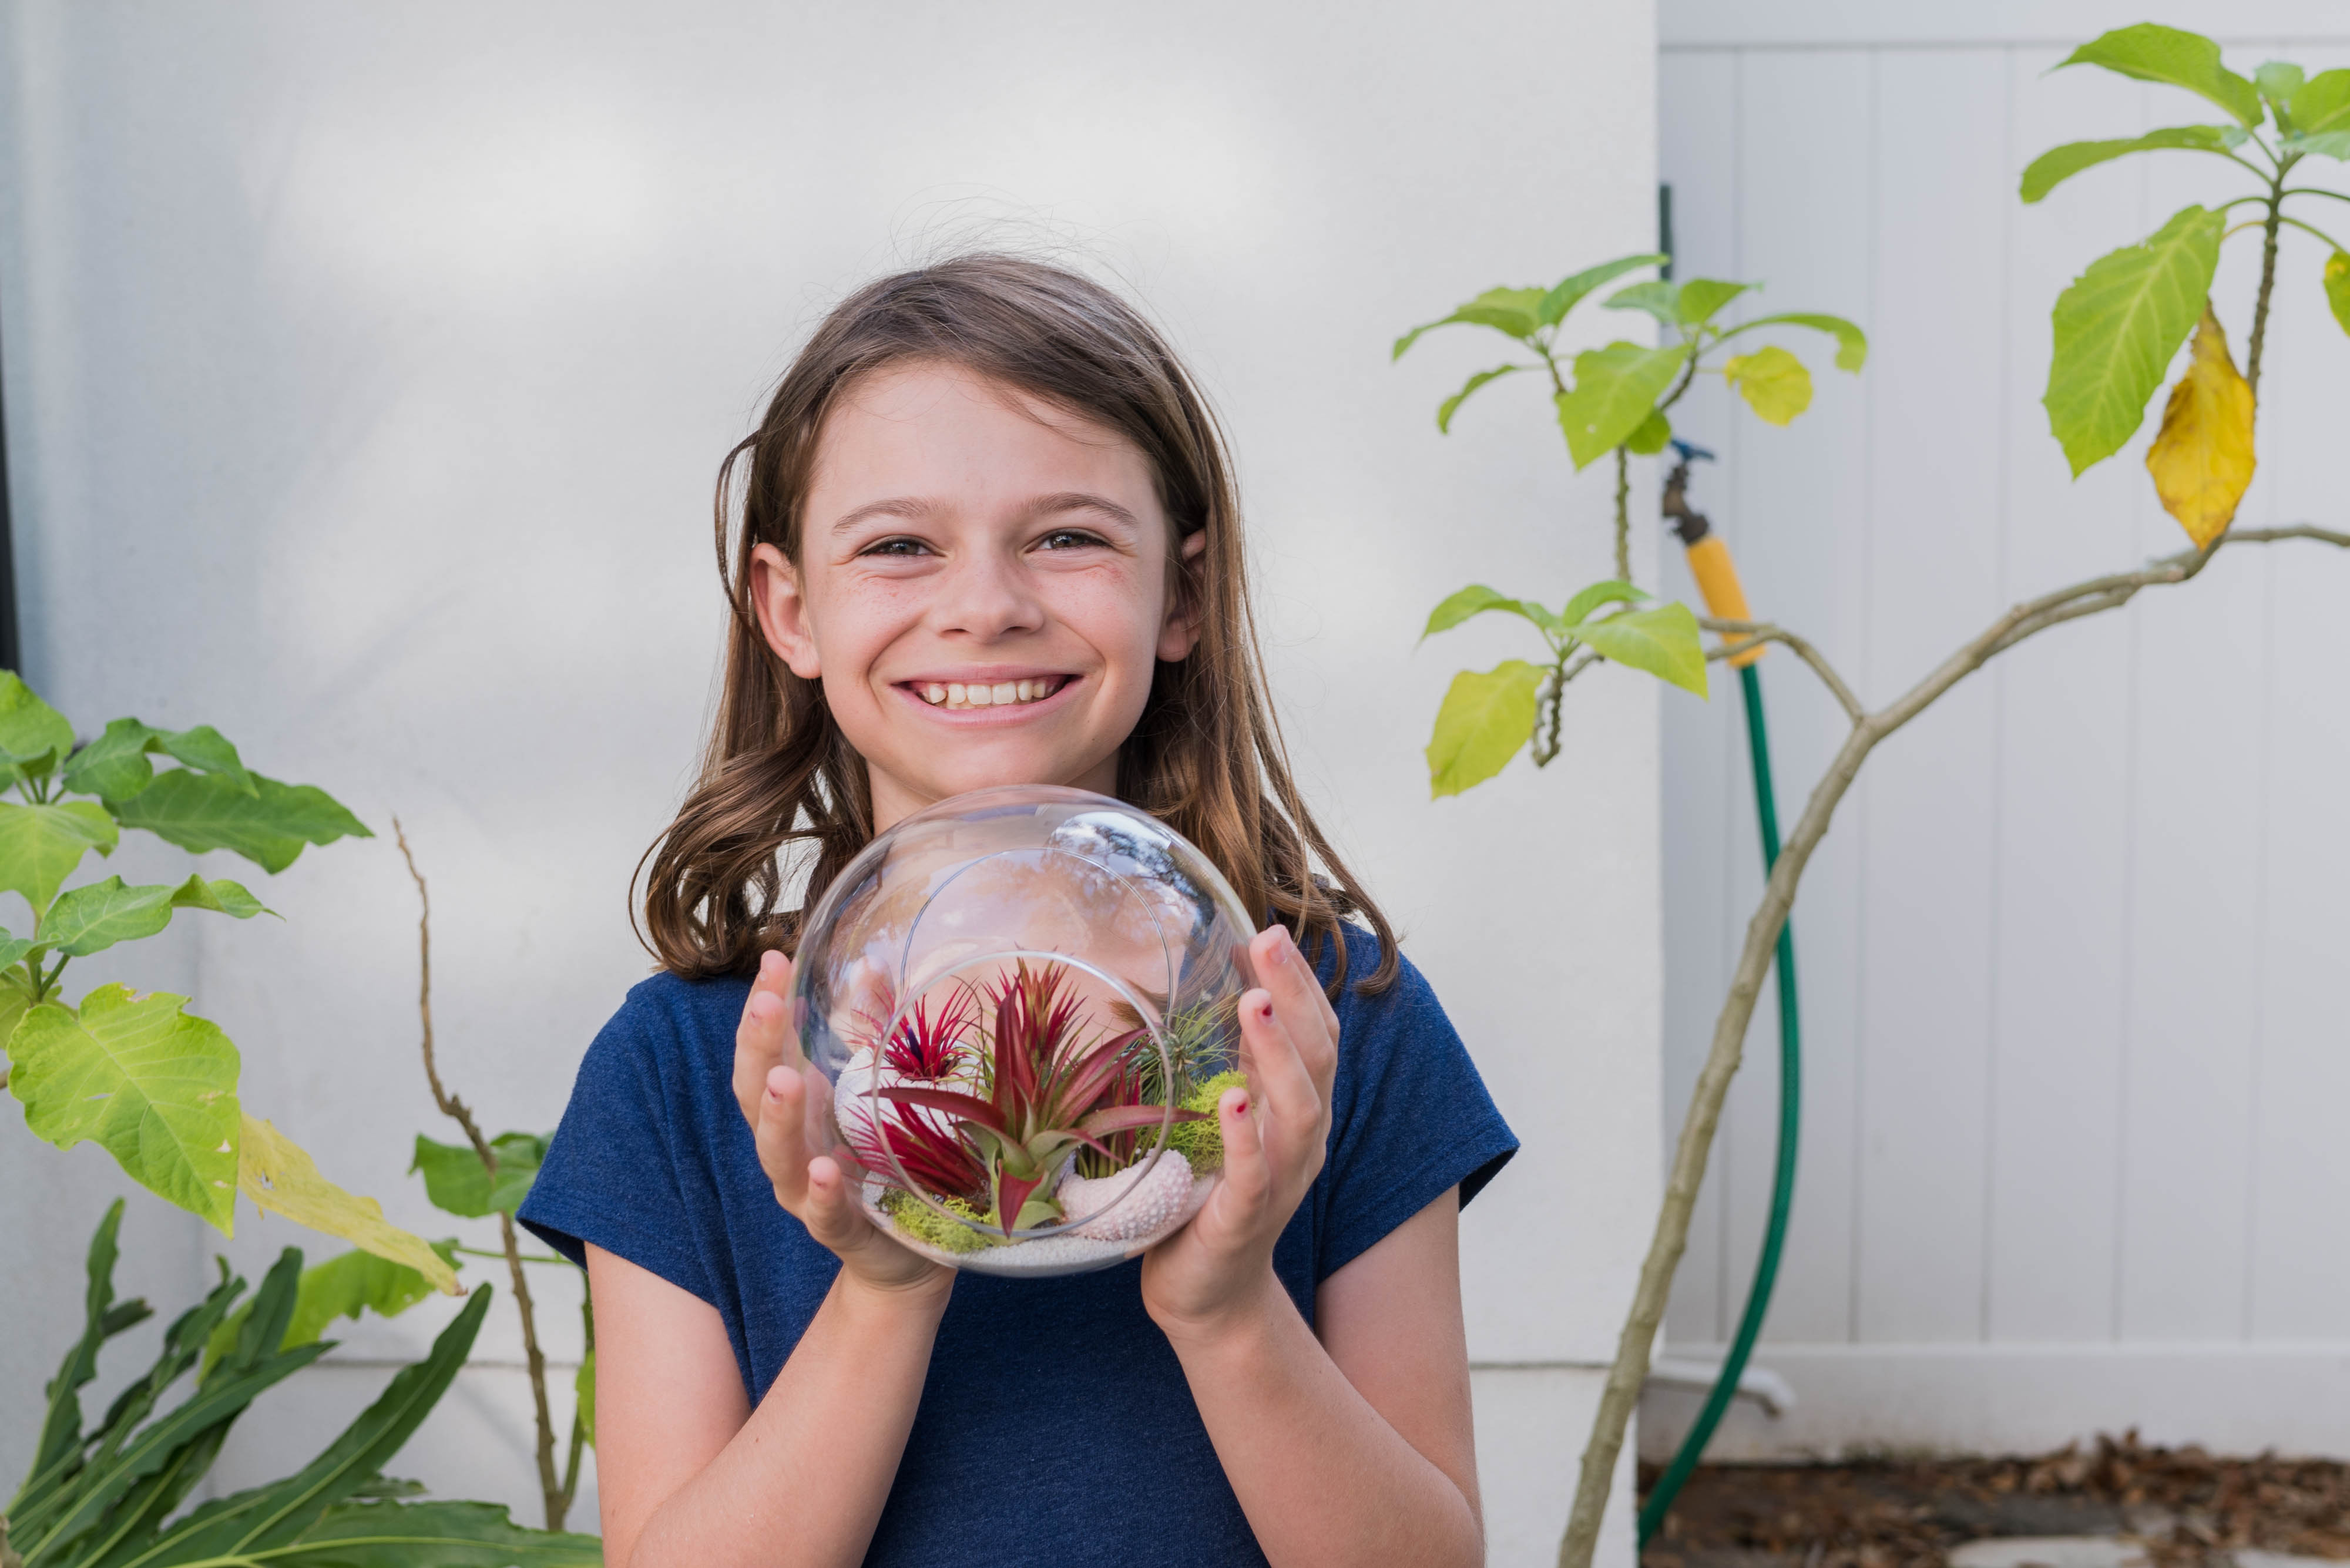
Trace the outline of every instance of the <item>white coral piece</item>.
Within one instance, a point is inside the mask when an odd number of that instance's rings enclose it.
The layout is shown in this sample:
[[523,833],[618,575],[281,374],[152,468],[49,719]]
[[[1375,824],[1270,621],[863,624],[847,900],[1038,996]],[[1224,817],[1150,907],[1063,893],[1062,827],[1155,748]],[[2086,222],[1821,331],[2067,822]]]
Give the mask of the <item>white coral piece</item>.
[[1152,1236],[1186,1215],[1191,1207],[1194,1186],[1189,1163],[1180,1152],[1165,1148],[1147,1169],[1140,1164],[1103,1178],[1087,1178],[1070,1171],[1054,1193],[1076,1236],[1103,1241],[1129,1241]]

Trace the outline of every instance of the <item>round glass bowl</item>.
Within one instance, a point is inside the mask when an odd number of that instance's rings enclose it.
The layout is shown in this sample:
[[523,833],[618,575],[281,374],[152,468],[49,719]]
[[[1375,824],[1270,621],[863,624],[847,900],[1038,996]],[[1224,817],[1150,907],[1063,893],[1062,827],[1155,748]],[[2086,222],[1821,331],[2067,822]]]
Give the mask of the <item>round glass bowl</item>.
[[951,1266],[1008,1275],[1082,1272],[1137,1255],[1185,1224],[1205,1201],[1222,1164],[1217,1098],[1242,1083],[1237,1002],[1256,982],[1246,947],[1255,929],[1209,858],[1163,823],[1117,800],[1070,788],[1012,785],[958,795],[900,821],[852,860],[810,912],[798,945],[793,1014],[810,1069],[810,1145],[841,1160],[869,1219],[906,1246]]

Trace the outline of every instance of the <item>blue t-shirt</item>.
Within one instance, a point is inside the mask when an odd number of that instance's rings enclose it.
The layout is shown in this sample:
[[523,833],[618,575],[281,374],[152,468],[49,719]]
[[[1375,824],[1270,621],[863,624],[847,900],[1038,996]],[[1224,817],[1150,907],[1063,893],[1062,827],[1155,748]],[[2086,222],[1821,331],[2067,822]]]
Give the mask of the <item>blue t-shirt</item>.
[[[1130,1568],[1252,1564],[1265,1562],[1213,1450],[1177,1357],[1141,1304],[1139,1260],[1083,1275],[1026,1279],[960,1274],[938,1333],[918,1412],[866,1563],[976,1568],[1101,1563]],[[748,980],[684,981],[660,974],[638,985],[588,1051],[561,1124],[519,1219],[574,1262],[590,1241],[675,1283],[719,1310],[753,1404],[765,1393],[824,1299],[839,1265],[775,1200],[731,1088],[733,1044]],[[1317,1285],[1456,1184],[1465,1204],[1518,1147],[1428,984],[1407,961],[1395,986],[1377,995],[1344,991],[1327,1161],[1275,1246],[1275,1272],[1310,1324]],[[1351,976],[1367,975],[1380,959],[1376,938],[1347,927]]]

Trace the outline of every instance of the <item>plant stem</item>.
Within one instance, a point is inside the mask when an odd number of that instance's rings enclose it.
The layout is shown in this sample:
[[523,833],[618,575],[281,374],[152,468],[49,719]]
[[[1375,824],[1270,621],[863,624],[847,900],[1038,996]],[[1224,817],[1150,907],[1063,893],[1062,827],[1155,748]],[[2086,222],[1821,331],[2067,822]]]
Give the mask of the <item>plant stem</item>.
[[2248,364],[2246,380],[2253,400],[2253,419],[2257,420],[2259,383],[2264,348],[2265,333],[2273,287],[2281,222],[2283,182],[2293,161],[2288,159],[2274,174],[2266,205],[2262,270],[2247,356]]
[[[566,1514],[576,1497],[581,1459],[586,1441],[586,1428],[576,1403],[568,1442],[568,1450],[562,1486],[562,1495]],[[585,1362],[592,1367],[595,1346],[595,1336],[592,1297],[583,1293],[581,1305]]]
[[1615,556],[1617,579],[1629,584],[1632,580],[1628,545],[1629,534],[1628,498],[1628,457],[1626,448],[1619,444],[1615,451],[1617,475],[1615,497]]
[[[509,1263],[516,1305],[520,1316],[536,1422],[536,1456],[548,1530],[561,1532],[569,1500],[557,1483],[554,1459],[555,1439],[546,1385],[545,1360],[536,1335],[535,1314],[512,1214],[499,1213],[504,1255]],[[494,1147],[463,1102],[445,1088],[438,1074],[431,1009],[430,891],[405,838],[403,826],[394,816],[395,839],[420,895],[420,1008],[422,1061],[437,1106],[460,1125],[488,1175],[494,1179],[499,1165]]]
[[[1560,1568],[1589,1568],[1624,1436],[1648,1372],[1651,1350],[1688,1233],[1728,1089],[1740,1064],[1743,1040],[1770,962],[1808,860],[1828,829],[1836,809],[1873,749],[1996,655],[2057,624],[2125,605],[2145,587],[2180,584],[2196,577],[2221,545],[2308,538],[2350,548],[2350,535],[2301,525],[2220,535],[2211,547],[2167,557],[2139,570],[2091,579],[2013,607],[1884,710],[1855,713],[1852,727],[1784,845],[1747,928],[1744,943],[1679,1137],[1652,1240],[1582,1460],[1575,1501],[1556,1560]],[[1843,700],[1850,691],[1838,678],[1827,682]],[[1825,678],[1825,660],[1805,659]],[[1777,629],[1756,627],[1750,636],[1763,636]],[[1779,634],[1769,640],[1800,641]]]

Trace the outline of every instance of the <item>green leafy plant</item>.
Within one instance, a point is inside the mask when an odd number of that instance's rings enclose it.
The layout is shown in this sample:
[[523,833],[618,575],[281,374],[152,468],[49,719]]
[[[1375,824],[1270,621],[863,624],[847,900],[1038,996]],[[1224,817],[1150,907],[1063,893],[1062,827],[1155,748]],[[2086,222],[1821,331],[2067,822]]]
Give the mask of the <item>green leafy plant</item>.
[[[2191,582],[2224,545],[2311,541],[2350,549],[2350,533],[2303,523],[2257,530],[2232,524],[2251,474],[2260,374],[2273,298],[2280,230],[2301,227],[2331,247],[2319,281],[2336,322],[2350,332],[2350,254],[2285,206],[2350,195],[2289,181],[2309,158],[2350,159],[2350,68],[2307,76],[2296,67],[2271,62],[2248,79],[2226,68],[2215,42],[2178,30],[2145,24],[2106,34],[2065,60],[2183,88],[2221,108],[2229,123],[2173,127],[2138,137],[2062,146],[2036,160],[2022,174],[2022,197],[2035,202],[2068,177],[2122,156],[2174,150],[2229,158],[2257,177],[2259,191],[2214,208],[2187,207],[2147,240],[2097,259],[2061,295],[2052,314],[2054,349],[2045,408],[2075,475],[2117,451],[2138,428],[2179,348],[2194,338],[2147,459],[2158,498],[2193,541],[2189,550],[2059,588],[2013,606],[1889,702],[1869,707],[1813,644],[1783,628],[1739,614],[1700,618],[1700,627],[1724,639],[1705,659],[1744,660],[1773,644],[1786,647],[1820,678],[1851,726],[1783,845],[1750,921],[1676,1145],[1656,1226],[1583,1457],[1575,1501],[1557,1559],[1564,1568],[1588,1568],[1626,1428],[1636,1407],[1746,1031],[1804,873],[1842,800],[1874,749],[1985,663],[2052,627],[2126,606],[2144,590]],[[2232,235],[2262,234],[2262,266],[2251,306],[2245,371],[2238,375],[2210,291],[2220,247]],[[1796,385],[1782,365],[1756,358],[1727,374],[1763,418],[1798,406]],[[1658,382],[1654,363],[1615,346],[1615,364]],[[1591,431],[1612,435],[1629,417],[1613,401],[1609,421]],[[1667,506],[1694,524],[1685,500],[1668,487]],[[1711,569],[1735,586],[1716,538]],[[1625,438],[1619,453],[1663,437]],[[2231,223],[2229,213],[2249,204],[2257,215]],[[1711,295],[1670,314],[1707,310]],[[1857,368],[1861,339],[1843,339]],[[1497,326],[1483,315],[1452,317]]]
[[[459,1126],[466,1141],[452,1146],[418,1135],[410,1173],[422,1175],[429,1200],[444,1212],[468,1220],[495,1217],[500,1246],[493,1251],[447,1242],[444,1255],[504,1260],[522,1334],[527,1377],[533,1394],[536,1461],[547,1531],[561,1532],[576,1500],[585,1450],[594,1445],[595,1337],[592,1302],[582,1293],[582,1357],[574,1379],[574,1408],[564,1460],[558,1471],[547,1368],[528,1271],[533,1266],[571,1270],[567,1262],[552,1254],[524,1252],[515,1216],[531,1190],[552,1136],[512,1131],[487,1137],[466,1102],[446,1087],[440,1070],[432,1014],[431,905],[429,888],[397,817],[394,838],[419,894],[421,1053],[427,1081],[438,1109]],[[384,1281],[388,1295],[405,1288],[404,1281]],[[373,1298],[363,1304],[383,1310]]]
[[[2054,351],[2043,404],[2074,475],[2117,452],[2137,431],[2168,367],[2193,331],[2198,349],[2167,404],[2161,432],[2147,456],[2161,501],[2200,548],[2225,531],[2252,476],[2254,410],[2282,229],[2300,228],[2329,247],[2317,281],[2337,322],[2350,333],[2350,252],[2303,215],[2319,202],[2347,200],[2341,192],[2291,183],[2297,167],[2312,157],[2350,161],[2350,67],[2307,76],[2300,66],[2269,61],[2248,79],[2225,67],[2219,45],[2196,34],[2144,23],[2111,32],[2075,50],[2062,65],[2088,65],[2189,91],[2224,111],[2225,121],[2168,127],[2136,137],[2070,143],[2043,153],[2022,171],[2021,199],[2037,203],[2070,177],[2119,158],[2155,151],[2185,151],[2223,159],[2251,174],[2255,189],[2217,205],[2182,207],[2152,235],[2096,260],[2062,294],[2055,306]],[[2247,348],[2249,374],[2239,378],[2208,296],[2224,244],[2247,233],[2261,235],[2262,272]]]
[[[31,1469],[0,1517],[0,1553],[25,1568],[387,1568],[422,1563],[476,1568],[593,1568],[603,1559],[594,1538],[535,1532],[511,1524],[505,1508],[469,1501],[409,1501],[423,1489],[381,1473],[454,1379],[490,1304],[490,1287],[480,1287],[421,1361],[397,1373],[383,1394],[297,1474],[178,1511],[213,1464],[233,1425],[258,1396],[333,1347],[329,1342],[285,1343],[297,1316],[302,1252],[286,1249],[248,1304],[231,1314],[246,1283],[221,1265],[222,1282],[168,1327],[158,1360],[120,1395],[96,1426],[85,1431],[78,1393],[94,1378],[104,1343],[152,1315],[144,1301],[116,1301],[112,1282],[123,1204],[118,1199],[99,1227],[89,1250],[84,1330],[47,1388],[47,1404]],[[192,1371],[194,1389],[167,1410],[164,1396]]]
[[[876,1088],[877,1098],[945,1116],[983,1175],[984,1212],[1008,1241],[1015,1231],[1058,1219],[1062,1211],[1049,1193],[1051,1182],[1081,1147],[1117,1160],[1117,1153],[1102,1141],[1107,1136],[1201,1118],[1201,1113],[1141,1102],[1134,1096],[1133,1046],[1148,1036],[1139,1029],[1085,1039],[1086,1017],[1062,965],[1047,963],[1032,970],[1024,960],[1004,982],[989,988],[986,1000],[993,1013],[982,1058],[982,1094],[899,1082]],[[941,1187],[935,1195],[977,1200],[983,1193]],[[885,1127],[928,1125],[925,1118],[885,1117]]]
[[1808,408],[1813,392],[1810,370],[1795,354],[1774,343],[1762,342],[1741,353],[1722,350],[1747,334],[1797,328],[1833,337],[1836,367],[1856,373],[1866,360],[1866,337],[1858,327],[1842,317],[1816,313],[1786,313],[1726,322],[1723,312],[1756,285],[1705,278],[1639,281],[1609,293],[1602,307],[1653,317],[1662,341],[1653,347],[1624,339],[1577,353],[1563,366],[1562,329],[1574,308],[1620,276],[1669,262],[1661,254],[1624,256],[1568,275],[1551,288],[1491,288],[1442,319],[1414,328],[1395,341],[1392,357],[1399,359],[1423,334],[1439,327],[1468,324],[1500,333],[1533,357],[1478,372],[1438,407],[1437,427],[1445,433],[1467,399],[1499,379],[1537,371],[1550,383],[1555,413],[1571,461],[1578,471],[1610,454],[1617,461],[1615,578],[1587,586],[1557,610],[1476,584],[1450,596],[1430,614],[1423,639],[1490,610],[1515,615],[1533,626],[1548,645],[1544,661],[1508,659],[1489,671],[1457,673],[1440,707],[1427,753],[1432,795],[1456,794],[1497,774],[1530,741],[1538,768],[1558,756],[1565,686],[1596,661],[1619,662],[1703,697],[1709,687],[1697,617],[1679,603],[1639,607],[1650,596],[1633,585],[1629,546],[1629,459],[1660,453],[1674,438],[1669,413],[1702,371],[1717,371],[1766,422],[1784,426]]
[[192,853],[227,848],[274,874],[290,865],[305,847],[369,831],[321,789],[284,784],[248,770],[233,744],[209,725],[167,732],[130,717],[111,721],[96,740],[78,744],[72,725],[12,671],[0,671],[0,786],[18,798],[0,803],[0,889],[21,898],[29,916],[23,936],[0,929],[0,1037],[8,1057],[5,1081],[34,1134],[62,1148],[93,1140],[146,1189],[231,1234],[237,1196],[411,1269],[451,1294],[458,1291],[453,1272],[424,1241],[383,1221],[380,1205],[328,1183],[307,1156],[241,1103],[238,1050],[218,1024],[187,1011],[189,997],[102,984],[74,1003],[61,992],[71,961],[160,933],[184,909],[244,920],[270,911],[240,883],[194,875],[177,884],[127,886],[119,876],[66,888],[88,855],[110,856],[125,829],[143,830]]

